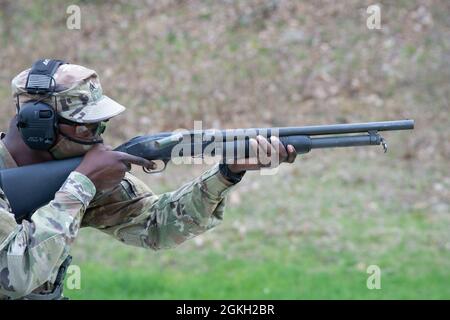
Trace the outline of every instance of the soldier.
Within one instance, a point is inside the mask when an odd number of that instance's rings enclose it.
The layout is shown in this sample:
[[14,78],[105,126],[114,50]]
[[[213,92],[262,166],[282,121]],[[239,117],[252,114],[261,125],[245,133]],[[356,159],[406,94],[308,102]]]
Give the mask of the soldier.
[[[171,248],[218,225],[223,219],[226,196],[241,179],[246,170],[257,170],[263,166],[259,160],[256,164],[217,164],[197,178],[174,191],[156,195],[141,181],[129,173],[132,163],[151,169],[155,165],[151,161],[124,153],[113,151],[102,144],[101,133],[105,122],[123,112],[125,107],[103,95],[98,75],[95,71],[82,66],[71,64],[58,64],[52,74],[53,90],[44,96],[28,89],[30,69],[23,71],[12,80],[12,90],[18,112],[28,103],[43,103],[55,110],[57,117],[54,142],[45,150],[34,148],[24,137],[23,125],[17,115],[11,120],[7,134],[2,133],[0,143],[0,169],[28,165],[52,160],[84,155],[83,161],[70,175],[50,203],[36,210],[29,221],[25,220],[18,224],[3,192],[0,188],[0,299],[61,299],[64,270],[69,260],[69,249],[77,235],[79,228],[87,226],[96,228],[127,244],[156,250]],[[251,146],[259,152],[259,157],[273,155],[278,150],[279,162],[295,162],[296,152],[293,146],[284,147],[276,137],[271,137],[270,144],[263,136],[251,140]],[[56,60],[40,60],[45,64]]]

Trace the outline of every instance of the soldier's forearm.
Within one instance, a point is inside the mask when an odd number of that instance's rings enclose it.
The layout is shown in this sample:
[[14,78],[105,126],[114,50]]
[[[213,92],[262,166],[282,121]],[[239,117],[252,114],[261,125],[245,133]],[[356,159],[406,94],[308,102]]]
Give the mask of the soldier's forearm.
[[184,185],[175,191],[149,197],[140,200],[132,207],[140,207],[142,211],[140,215],[134,218],[129,222],[121,225],[108,228],[105,231],[127,244],[154,249],[154,250],[171,248],[187,240],[212,228],[220,223],[223,218],[225,203],[225,197],[232,188],[234,184],[226,179],[220,174],[218,164],[196,179]]

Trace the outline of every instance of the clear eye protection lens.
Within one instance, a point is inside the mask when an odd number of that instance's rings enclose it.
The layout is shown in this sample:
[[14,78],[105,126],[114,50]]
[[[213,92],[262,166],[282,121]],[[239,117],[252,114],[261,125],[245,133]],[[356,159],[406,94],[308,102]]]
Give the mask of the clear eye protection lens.
[[84,135],[89,134],[95,136],[99,136],[105,132],[106,128],[106,122],[99,122],[101,123],[90,124],[86,124],[81,126],[77,126],[81,129],[77,129],[77,133],[84,134]]
[[67,120],[63,118],[60,118],[58,123],[71,126],[73,129],[72,133],[74,137],[79,139],[88,141],[91,140],[95,140],[99,139],[101,135],[105,132],[108,120],[95,123],[87,124],[83,124],[77,123]]
[[98,126],[96,131],[96,135],[101,135],[105,132],[106,128],[106,122],[102,121]]

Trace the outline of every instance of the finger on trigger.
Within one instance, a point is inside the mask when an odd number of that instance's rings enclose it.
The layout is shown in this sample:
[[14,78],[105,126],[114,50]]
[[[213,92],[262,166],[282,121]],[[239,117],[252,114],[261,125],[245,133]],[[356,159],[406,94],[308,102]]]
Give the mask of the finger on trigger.
[[126,162],[128,163],[143,166],[141,167],[151,168],[154,166],[153,165],[151,161],[141,157],[136,156],[126,153],[121,152],[121,161]]
[[157,168],[157,164],[153,161],[150,160],[150,164],[151,163],[149,168],[146,169],[153,169],[153,170]]

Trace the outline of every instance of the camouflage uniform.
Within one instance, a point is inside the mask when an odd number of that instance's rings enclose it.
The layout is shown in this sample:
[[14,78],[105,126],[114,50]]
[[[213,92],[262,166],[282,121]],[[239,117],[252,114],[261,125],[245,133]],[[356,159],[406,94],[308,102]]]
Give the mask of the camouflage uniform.
[[[20,298],[32,292],[44,293],[52,290],[52,284],[55,280],[60,266],[67,256],[80,227],[94,227],[127,244],[156,250],[171,248],[214,227],[223,220],[225,197],[234,184],[223,176],[216,165],[196,179],[182,186],[177,190],[158,195],[153,193],[144,183],[132,175],[127,173],[121,183],[112,190],[97,192],[92,182],[85,176],[77,172],[72,172],[55,196],[53,201],[37,210],[29,221],[17,224],[4,193],[0,190],[0,298]],[[0,169],[9,168],[18,166],[4,145],[0,140]],[[79,120],[81,109],[71,113]],[[76,98],[66,100],[74,103]]]
[[[34,213],[30,222],[25,221],[20,225],[16,223],[6,198],[0,189],[0,294],[18,298],[49,282],[54,281],[59,267],[67,256],[71,245],[77,234],[80,225],[94,227],[129,245],[148,248],[155,250],[171,248],[214,227],[223,220],[225,195],[231,190],[232,184],[219,173],[217,165],[198,178],[184,185],[175,191],[156,195],[141,181],[132,175],[127,173],[121,184],[109,191],[96,193],[94,185],[88,178],[78,172],[72,172],[62,187],[55,195],[54,200]],[[11,157],[1,142],[0,147],[0,160],[1,168],[14,167]]]

